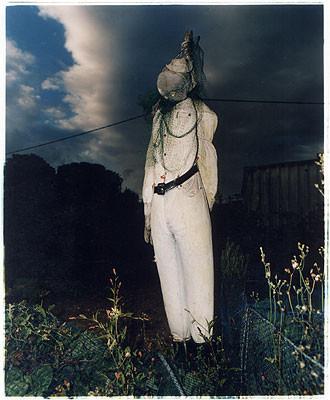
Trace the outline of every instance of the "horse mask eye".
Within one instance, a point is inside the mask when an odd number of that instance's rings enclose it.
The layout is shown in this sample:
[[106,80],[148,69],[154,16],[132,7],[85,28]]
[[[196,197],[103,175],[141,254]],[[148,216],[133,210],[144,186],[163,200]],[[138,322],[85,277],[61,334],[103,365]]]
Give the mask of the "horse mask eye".
[[157,87],[159,92],[161,96],[170,101],[176,102],[181,101],[187,98],[187,95],[189,91],[189,87],[190,81],[184,76],[186,75],[173,72],[166,69],[160,73],[158,77],[157,83]]

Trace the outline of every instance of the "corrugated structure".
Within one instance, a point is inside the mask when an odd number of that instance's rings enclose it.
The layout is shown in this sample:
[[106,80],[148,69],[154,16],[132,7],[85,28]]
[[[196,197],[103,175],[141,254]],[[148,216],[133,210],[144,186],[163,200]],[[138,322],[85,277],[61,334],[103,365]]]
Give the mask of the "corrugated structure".
[[309,220],[318,216],[322,218],[323,212],[323,197],[315,186],[316,183],[320,184],[321,178],[320,167],[315,163],[317,160],[310,160],[296,161],[265,165],[250,167],[245,167],[244,171],[242,189],[241,193],[248,212],[257,212],[264,225],[272,228],[282,226],[288,223],[294,217],[304,218],[307,224]]

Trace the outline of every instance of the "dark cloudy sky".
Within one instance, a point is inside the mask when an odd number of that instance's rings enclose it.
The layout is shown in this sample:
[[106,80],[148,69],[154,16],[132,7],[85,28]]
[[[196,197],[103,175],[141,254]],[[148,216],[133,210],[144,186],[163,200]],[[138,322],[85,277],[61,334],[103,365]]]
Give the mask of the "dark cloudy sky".
[[[178,53],[184,32],[188,29],[201,36],[200,44],[205,53],[205,71],[207,78],[207,97],[225,99],[257,99],[314,102],[323,102],[323,7],[316,5],[250,5],[113,6],[64,6],[9,6],[6,10],[7,34],[7,119],[6,152],[101,126],[140,114],[142,110],[138,103],[139,96],[155,89],[157,76],[163,66]],[[315,158],[317,153],[323,149],[323,107],[318,105],[303,105],[215,102],[207,102],[218,114],[220,124],[214,140],[219,156],[220,192],[226,196],[240,191],[244,166]],[[142,184],[145,153],[150,133],[148,125],[141,119],[120,126],[34,150],[53,166],[75,161],[83,161],[102,164],[125,177],[124,185],[140,193]]]

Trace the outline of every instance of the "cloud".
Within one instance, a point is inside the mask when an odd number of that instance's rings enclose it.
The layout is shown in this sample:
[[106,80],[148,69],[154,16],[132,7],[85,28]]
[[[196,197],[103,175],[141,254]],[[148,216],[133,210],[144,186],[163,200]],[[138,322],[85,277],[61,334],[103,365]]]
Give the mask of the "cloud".
[[62,89],[63,84],[63,80],[60,73],[59,74],[55,74],[54,76],[48,78],[41,83],[41,88],[44,90],[58,90]]
[[29,68],[35,61],[35,57],[31,53],[23,51],[17,47],[17,45],[12,39],[6,39],[6,81],[7,87],[14,85],[17,81],[21,80],[23,76],[29,75]]
[[[125,19],[132,21],[123,26],[121,20],[116,18],[118,7],[82,7],[40,6],[39,15],[45,19],[51,18],[63,25],[65,32],[65,48],[70,52],[74,62],[72,66],[49,77],[42,82],[42,89],[49,91],[65,91],[62,103],[62,109],[69,108],[71,113],[70,117],[52,109],[47,111],[52,122],[59,128],[65,130],[83,131],[116,122],[142,112],[137,104],[139,93],[134,86],[144,78],[143,73],[134,73],[138,61],[133,58],[142,57],[150,51],[146,46],[140,55],[134,50],[134,42],[131,36],[135,28],[135,14],[125,13]],[[83,159],[84,161],[101,163],[125,176],[127,185],[139,192],[141,191],[145,149],[147,144],[149,132],[144,122],[136,123],[104,130],[94,135],[85,136],[83,141],[72,150],[72,159]],[[127,174],[129,170],[136,171]]]
[[57,107],[50,107],[45,109],[44,108],[44,113],[46,114],[48,118],[50,118],[55,121],[56,126],[56,121],[59,120],[63,119],[66,115],[66,114],[64,111]]
[[39,10],[39,15],[44,18],[53,18],[63,25],[65,32],[65,47],[71,54],[75,64],[70,68],[46,79],[41,86],[45,90],[54,90],[59,89],[63,86],[67,94],[63,100],[72,112],[72,116],[58,121],[60,127],[64,129],[90,129],[107,123],[114,114],[114,108],[106,101],[114,91],[113,82],[113,69],[111,60],[115,57],[115,51],[111,45],[111,27],[100,24],[90,7],[42,6]]
[[17,98],[17,103],[22,109],[27,110],[31,110],[36,108],[38,99],[40,99],[40,96],[35,94],[35,90],[33,87],[23,84],[22,83],[19,87],[19,92]]
[[[34,142],[45,135],[50,138],[109,124],[141,113],[137,98],[156,88],[156,80],[160,69],[178,53],[184,32],[189,29],[201,37],[200,43],[205,53],[205,70],[208,81],[208,98],[322,101],[323,79],[322,7],[316,6],[151,6],[40,6],[38,10],[40,18],[56,20],[64,29],[66,50],[71,54],[74,64],[48,76],[44,74],[39,88],[27,80],[32,66],[38,61],[30,54],[22,51],[13,42],[7,53],[11,67],[7,72],[8,90],[13,89],[11,117],[13,126],[23,127],[23,114],[26,123],[21,135],[30,130],[25,128],[38,121],[42,124],[45,117],[49,130],[34,129]],[[215,144],[218,151],[221,189],[226,193],[240,190],[240,174],[244,166],[311,157],[322,146],[323,128],[322,107],[242,103],[209,102],[210,107],[218,113],[219,128],[215,136]],[[151,128],[141,119],[39,150],[55,164],[71,161],[85,161],[102,164],[124,176],[126,184],[137,192],[141,191],[145,153]],[[40,104],[39,91],[48,99],[57,96],[57,102]],[[33,104],[43,106],[38,115],[32,118]],[[16,94],[22,101],[17,105]]]
[[7,38],[6,67],[6,78],[7,82],[6,93],[6,144],[9,149],[20,147],[24,144],[34,142],[33,133],[31,128],[38,117],[38,109],[40,97],[39,93],[34,87],[27,83],[32,74],[31,69],[36,61],[35,57],[31,53],[21,50],[13,40]]

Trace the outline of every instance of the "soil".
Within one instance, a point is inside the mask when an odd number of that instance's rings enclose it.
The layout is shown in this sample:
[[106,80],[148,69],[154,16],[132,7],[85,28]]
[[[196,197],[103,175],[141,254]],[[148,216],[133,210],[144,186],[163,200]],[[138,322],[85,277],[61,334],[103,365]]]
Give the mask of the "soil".
[[[143,322],[140,320],[127,320],[128,334],[131,337],[143,335],[143,340],[147,346],[159,348],[162,344],[171,342],[170,332],[165,312],[159,280],[156,265],[153,263],[150,267],[150,275],[148,275],[148,282],[136,280],[136,282],[130,282],[129,287],[123,281],[119,293],[122,298],[122,308],[123,312],[133,313],[134,317],[143,315],[148,319]],[[78,317],[80,313],[90,317],[97,311],[99,311],[99,319],[106,319],[106,309],[111,309],[111,302],[106,298],[95,295],[76,299],[54,299],[55,308],[51,311],[62,321],[71,321],[77,326],[82,327],[86,327],[87,322],[80,319],[72,319]]]

